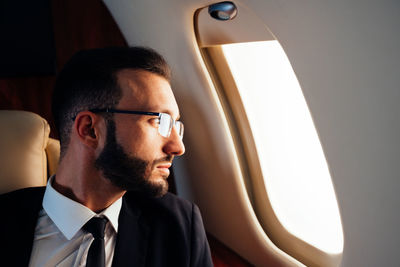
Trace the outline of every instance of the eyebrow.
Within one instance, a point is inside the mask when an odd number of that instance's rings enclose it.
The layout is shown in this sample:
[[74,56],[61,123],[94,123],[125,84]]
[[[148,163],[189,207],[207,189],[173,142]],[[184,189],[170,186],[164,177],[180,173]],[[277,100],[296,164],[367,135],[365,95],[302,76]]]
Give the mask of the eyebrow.
[[175,120],[173,116],[170,112],[161,112],[163,113],[167,113],[168,114],[176,121],[180,120],[180,117],[181,119],[179,112],[177,117]]
[[[164,113],[168,114],[173,118],[174,118],[173,115],[169,110],[161,110],[160,113]],[[178,110],[178,114],[176,118],[177,119],[174,119],[175,121],[180,120],[181,116]]]

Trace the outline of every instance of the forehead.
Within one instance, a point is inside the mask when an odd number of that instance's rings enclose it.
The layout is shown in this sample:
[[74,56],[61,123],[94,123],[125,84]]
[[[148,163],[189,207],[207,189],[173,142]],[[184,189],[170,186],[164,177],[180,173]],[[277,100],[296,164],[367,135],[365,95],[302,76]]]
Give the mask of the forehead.
[[176,119],[179,115],[179,110],[176,101],[169,83],[164,77],[147,71],[141,70],[125,69],[117,72],[117,79],[122,91],[122,97],[117,107],[120,109],[125,109],[142,111],[159,112],[169,113],[171,115]]

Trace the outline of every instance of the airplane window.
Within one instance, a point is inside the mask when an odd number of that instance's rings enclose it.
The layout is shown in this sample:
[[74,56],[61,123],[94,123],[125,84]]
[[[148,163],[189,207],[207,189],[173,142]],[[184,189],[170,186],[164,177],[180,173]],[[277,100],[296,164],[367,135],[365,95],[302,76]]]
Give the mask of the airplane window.
[[282,225],[292,234],[321,250],[330,253],[343,253],[343,235],[341,221],[337,202],[328,168],[316,130],[299,84],[286,55],[278,42],[274,40],[268,41],[222,45],[222,51],[230,68],[244,106],[254,138],[261,166],[265,186],[273,209]]

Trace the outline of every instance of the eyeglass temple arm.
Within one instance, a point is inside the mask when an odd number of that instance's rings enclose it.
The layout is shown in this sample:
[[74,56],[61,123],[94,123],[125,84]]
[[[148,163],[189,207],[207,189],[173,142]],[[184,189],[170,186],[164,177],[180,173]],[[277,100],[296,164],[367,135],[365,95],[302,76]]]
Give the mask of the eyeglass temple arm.
[[117,113],[128,114],[132,114],[147,115],[158,116],[161,114],[157,112],[152,112],[138,111],[120,110],[116,109],[106,108],[104,109],[94,109],[88,110],[94,113],[104,112],[109,113]]
[[[103,112],[110,113],[114,113],[131,114],[145,115],[156,116],[160,116],[160,113],[156,112],[135,111],[124,110],[105,108],[103,109],[91,109],[88,111],[95,113],[99,113]],[[76,116],[75,115],[72,119],[73,122],[76,118]]]

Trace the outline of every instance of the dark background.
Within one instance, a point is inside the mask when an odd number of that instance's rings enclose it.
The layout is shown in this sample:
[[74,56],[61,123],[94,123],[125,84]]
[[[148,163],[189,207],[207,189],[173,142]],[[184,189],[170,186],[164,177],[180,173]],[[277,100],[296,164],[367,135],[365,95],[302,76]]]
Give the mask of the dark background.
[[83,1],[73,0],[24,0],[20,1],[8,0],[1,0],[0,8],[0,109],[11,109],[31,111],[40,115],[48,121],[51,127],[51,137],[58,138],[51,114],[51,96],[56,74],[71,56],[76,52],[83,49],[111,46],[127,46],[126,42],[109,12],[102,2],[98,0],[87,0]]

